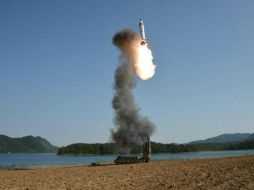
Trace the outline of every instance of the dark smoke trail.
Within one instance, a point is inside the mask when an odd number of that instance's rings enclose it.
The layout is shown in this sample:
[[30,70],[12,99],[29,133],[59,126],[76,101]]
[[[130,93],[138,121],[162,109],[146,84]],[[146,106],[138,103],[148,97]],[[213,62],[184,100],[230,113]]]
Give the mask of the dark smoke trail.
[[139,109],[135,103],[134,98],[132,91],[136,84],[136,78],[134,70],[134,62],[136,58],[136,50],[137,46],[140,42],[140,37],[134,32],[128,29],[125,29],[115,34],[113,38],[113,44],[117,46],[121,50],[121,54],[119,59],[119,63],[120,63],[115,72],[114,91],[114,97],[112,101],[112,106],[115,112],[114,122],[118,129],[111,131],[112,135],[112,139],[118,146],[123,147],[128,147],[135,144],[141,144],[145,142],[147,138],[151,136],[155,129],[155,125],[146,117],[142,117],[139,112]]

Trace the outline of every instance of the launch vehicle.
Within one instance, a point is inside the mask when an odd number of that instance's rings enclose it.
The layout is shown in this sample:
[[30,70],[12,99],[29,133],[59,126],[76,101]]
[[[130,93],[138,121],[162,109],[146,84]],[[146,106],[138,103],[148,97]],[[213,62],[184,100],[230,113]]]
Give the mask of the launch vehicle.
[[144,23],[142,19],[140,19],[139,26],[140,34],[141,40],[142,38],[141,45],[143,45],[148,44],[148,40],[145,35],[145,32]]

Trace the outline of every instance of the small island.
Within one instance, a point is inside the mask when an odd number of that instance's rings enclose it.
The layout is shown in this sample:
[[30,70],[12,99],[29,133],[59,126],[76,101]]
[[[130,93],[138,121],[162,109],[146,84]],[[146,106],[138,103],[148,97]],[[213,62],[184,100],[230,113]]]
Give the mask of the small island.
[[[234,134],[224,134],[204,140],[196,141],[184,144],[168,143],[169,144],[155,142],[151,142],[151,153],[175,153],[188,152],[207,151],[211,151],[234,150],[239,150],[254,149],[254,134],[236,133]],[[114,143],[78,143],[74,144],[59,148],[57,154],[60,155],[101,155],[118,154],[120,153],[116,147]],[[143,152],[143,148],[142,145],[136,145],[131,147],[129,153],[132,154],[138,154]]]

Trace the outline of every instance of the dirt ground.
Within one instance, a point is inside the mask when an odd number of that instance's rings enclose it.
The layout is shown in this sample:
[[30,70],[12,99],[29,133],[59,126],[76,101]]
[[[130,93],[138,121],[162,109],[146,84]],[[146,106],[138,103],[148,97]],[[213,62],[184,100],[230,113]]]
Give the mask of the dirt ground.
[[65,190],[78,189],[82,190],[89,189],[118,189],[135,189],[139,190],[146,189],[181,189],[185,190],[190,189],[244,189],[254,190],[254,156],[247,156],[243,157],[218,158],[208,159],[178,160],[157,161],[141,164],[119,165],[94,166],[58,167],[38,168],[26,170],[0,170],[0,189],[21,189],[25,190],[42,189],[50,189],[54,190],[67,189]]

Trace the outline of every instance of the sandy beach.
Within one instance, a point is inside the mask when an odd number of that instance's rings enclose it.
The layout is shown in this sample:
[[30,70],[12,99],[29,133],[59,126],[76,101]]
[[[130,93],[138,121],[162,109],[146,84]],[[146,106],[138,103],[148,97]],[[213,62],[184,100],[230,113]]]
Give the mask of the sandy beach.
[[56,167],[38,168],[23,170],[0,170],[0,189],[21,189],[25,190],[42,189],[64,189],[68,190],[73,189],[247,189],[254,190],[254,156],[244,156],[242,157],[219,158],[207,159],[179,160],[172,160],[158,161],[142,164],[118,165],[94,166]]

